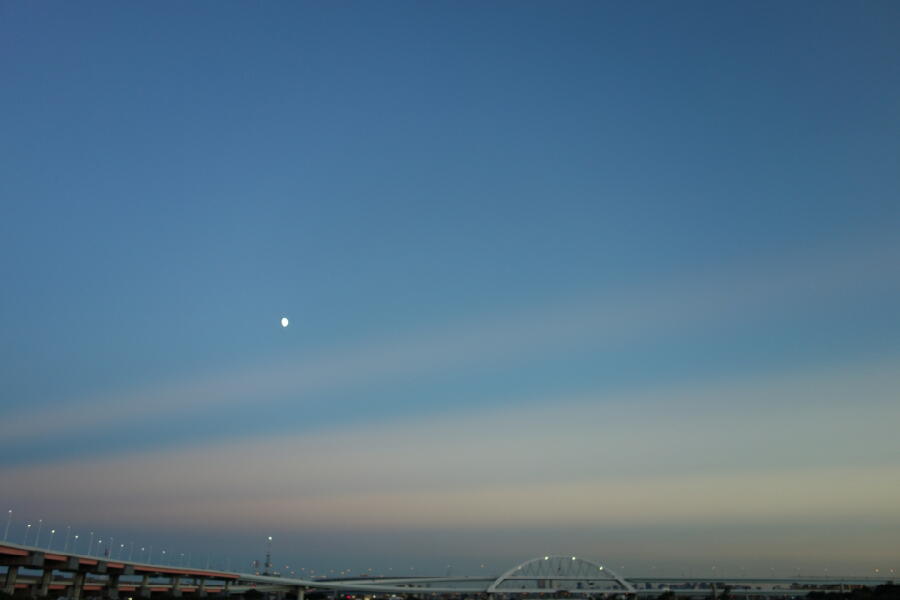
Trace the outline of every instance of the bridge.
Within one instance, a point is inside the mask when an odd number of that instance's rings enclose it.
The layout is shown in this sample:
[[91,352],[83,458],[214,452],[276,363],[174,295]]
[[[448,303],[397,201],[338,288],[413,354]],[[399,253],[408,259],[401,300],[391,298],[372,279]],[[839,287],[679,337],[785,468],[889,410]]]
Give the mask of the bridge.
[[793,598],[803,596],[812,591],[838,592],[854,587],[879,585],[889,581],[876,578],[833,579],[822,578],[790,579],[728,578],[624,578],[603,565],[587,559],[573,556],[548,555],[524,562],[497,576],[461,577],[423,577],[320,579],[303,579],[205,569],[185,568],[62,552],[4,542],[0,546],[0,567],[7,571],[0,574],[0,591],[29,598],[66,598],[73,600],[92,598],[116,599],[120,596],[150,598],[155,595],[181,597],[242,596],[253,590],[283,599],[287,597],[304,600],[307,592],[318,591],[350,595],[381,596],[385,598],[429,595],[497,597],[501,598],[536,594],[543,598],[581,596],[586,598],[631,597],[655,597],[666,591],[679,596],[715,598],[728,588],[730,596]]

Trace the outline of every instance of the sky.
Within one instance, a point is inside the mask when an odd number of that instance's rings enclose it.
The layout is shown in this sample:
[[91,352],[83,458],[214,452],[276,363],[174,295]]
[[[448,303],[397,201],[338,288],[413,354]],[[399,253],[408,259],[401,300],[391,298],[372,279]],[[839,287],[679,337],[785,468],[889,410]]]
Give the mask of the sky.
[[900,116],[900,5],[894,2],[364,2],[0,3],[0,510],[13,510],[10,539],[21,543],[28,522],[154,548],[180,560],[244,569],[272,535],[275,560],[297,570],[403,573],[498,573],[535,555],[577,553],[629,574],[870,573],[900,568]]

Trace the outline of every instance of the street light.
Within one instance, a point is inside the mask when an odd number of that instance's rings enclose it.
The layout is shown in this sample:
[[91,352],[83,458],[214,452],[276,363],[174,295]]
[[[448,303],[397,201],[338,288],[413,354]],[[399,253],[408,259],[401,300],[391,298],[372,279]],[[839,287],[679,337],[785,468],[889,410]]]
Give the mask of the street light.
[[42,526],[42,519],[38,519],[38,527],[36,532],[36,536],[34,544],[35,547],[39,547],[39,542]]
[[87,554],[90,557],[91,553],[93,545],[94,532],[90,530],[90,539]]
[[77,554],[77,544],[79,537],[78,533],[74,536],[73,543],[73,548],[72,550],[73,554]]
[[3,541],[7,541],[9,531],[12,517],[13,511],[14,510],[10,509],[8,511],[8,516],[5,528],[4,536]]
[[29,522],[26,525],[25,537],[24,537],[22,545],[27,545],[27,541],[30,530],[32,526]]
[[47,549],[49,550],[52,549],[52,544],[55,533],[55,528],[51,530],[50,537],[48,543]]
[[66,531],[66,535],[63,552],[67,552],[70,538],[71,530],[71,526],[67,526]]

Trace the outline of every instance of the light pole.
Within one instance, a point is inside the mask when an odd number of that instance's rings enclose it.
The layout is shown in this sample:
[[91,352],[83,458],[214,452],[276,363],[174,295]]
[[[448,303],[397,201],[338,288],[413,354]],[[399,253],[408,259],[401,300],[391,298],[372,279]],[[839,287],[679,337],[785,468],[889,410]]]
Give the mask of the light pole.
[[6,541],[8,537],[13,511],[14,510],[10,509],[8,511],[8,516],[5,528],[4,536],[3,540]]
[[55,533],[55,528],[51,529],[50,536],[48,543],[47,549],[49,550],[52,549],[52,544]]
[[26,525],[25,537],[24,537],[22,545],[27,545],[27,541],[30,530],[32,526],[29,522]]
[[151,545],[148,550],[148,556],[147,560],[148,564],[152,564],[153,562],[153,546]]
[[35,547],[39,547],[39,542],[42,526],[42,519],[39,519],[38,522],[38,528],[37,528],[35,541],[34,543]]
[[67,552],[70,538],[71,530],[71,526],[67,526],[66,531],[66,535],[63,552]]
[[115,537],[111,536],[105,554],[107,558],[113,558],[112,554],[114,550],[114,538]]
[[130,542],[130,548],[128,560],[131,561],[133,560],[134,546],[134,541]]
[[97,552],[96,556],[100,557],[101,555],[102,557],[102,552],[101,547],[103,542],[102,538],[98,538],[97,545]]
[[121,542],[120,547],[120,551],[119,558],[120,560],[124,558],[124,548],[125,544]]
[[87,555],[90,556],[92,551],[94,535],[94,531],[90,531],[90,538],[89,545],[87,551]]
[[166,558],[166,551],[164,548],[161,552],[161,564],[166,564],[165,560]]
[[73,548],[72,550],[73,554],[77,554],[77,544],[79,537],[78,533],[74,536],[73,543]]

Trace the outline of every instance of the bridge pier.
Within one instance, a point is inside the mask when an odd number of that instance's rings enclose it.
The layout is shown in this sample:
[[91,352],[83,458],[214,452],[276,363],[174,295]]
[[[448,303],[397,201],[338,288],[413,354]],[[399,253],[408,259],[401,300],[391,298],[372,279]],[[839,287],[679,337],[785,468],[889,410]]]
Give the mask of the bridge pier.
[[112,600],[117,599],[119,594],[119,581],[120,575],[117,573],[112,573],[108,576],[108,580],[106,588],[106,597]]
[[171,586],[170,591],[173,597],[182,597],[181,584],[181,576],[171,576]]
[[195,592],[198,597],[206,597],[207,593],[205,588],[206,586],[206,578],[202,578],[195,579],[196,583],[196,592]]
[[15,590],[15,586],[18,575],[19,567],[17,566],[9,566],[5,576],[2,590],[4,594],[12,595]]
[[149,574],[144,574],[142,577],[141,583],[138,591],[138,595],[143,598],[148,598],[151,596],[151,592],[149,584],[150,576]]
[[47,597],[49,590],[49,586],[52,580],[53,576],[53,569],[45,569],[42,574],[41,578],[36,591],[36,595],[39,597]]
[[70,600],[81,600],[85,579],[85,574],[82,570],[74,574],[73,581],[68,596]]

